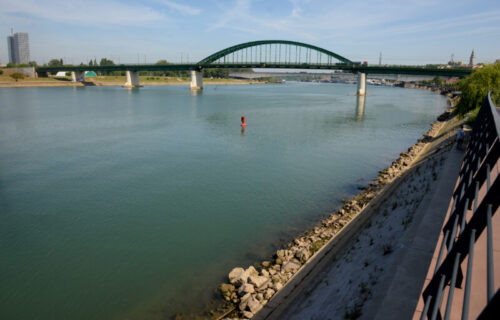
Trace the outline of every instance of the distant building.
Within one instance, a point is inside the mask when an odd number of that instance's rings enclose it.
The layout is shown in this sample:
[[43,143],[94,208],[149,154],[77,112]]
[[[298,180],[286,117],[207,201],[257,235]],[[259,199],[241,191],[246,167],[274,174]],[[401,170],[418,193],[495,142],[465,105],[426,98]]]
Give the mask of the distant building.
[[7,39],[8,44],[9,62],[16,64],[28,64],[30,59],[29,42],[29,38],[28,33],[13,33],[13,29],[11,29],[11,35]]
[[475,58],[474,51],[473,49],[470,57],[469,65],[472,67],[475,65]]

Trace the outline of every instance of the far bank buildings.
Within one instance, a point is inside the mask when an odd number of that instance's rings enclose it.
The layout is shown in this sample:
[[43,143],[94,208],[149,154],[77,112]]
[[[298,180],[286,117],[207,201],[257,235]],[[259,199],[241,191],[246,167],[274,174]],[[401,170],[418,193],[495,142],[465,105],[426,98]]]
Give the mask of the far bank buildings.
[[28,64],[30,59],[29,44],[29,40],[28,33],[13,33],[13,30],[11,28],[11,35],[7,37],[9,58],[9,62],[16,64]]

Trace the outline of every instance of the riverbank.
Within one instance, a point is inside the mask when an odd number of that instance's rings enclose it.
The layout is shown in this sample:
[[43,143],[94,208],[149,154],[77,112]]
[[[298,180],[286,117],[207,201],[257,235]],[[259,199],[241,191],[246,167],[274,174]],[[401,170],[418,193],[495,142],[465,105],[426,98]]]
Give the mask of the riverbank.
[[[102,76],[87,78],[85,83],[79,82],[72,82],[69,77],[59,78],[27,78],[16,81],[8,76],[0,76],[0,87],[8,88],[23,87],[73,87],[96,86],[123,86],[126,81],[125,77],[113,76]],[[153,77],[141,76],[140,81],[141,85],[148,86],[188,85],[190,84],[190,79],[186,78],[172,77]],[[204,85],[226,85],[263,84],[267,82],[252,80],[228,79],[204,79]]]
[[[361,193],[350,200],[344,200],[344,206],[322,221],[320,225],[299,235],[283,249],[277,251],[273,258],[246,269],[236,267],[228,274],[229,283],[222,284],[220,288],[224,299],[233,305],[234,311],[226,316],[230,318],[278,319],[284,314],[287,319],[295,317],[299,319],[316,314],[318,319],[328,315],[333,318],[354,317],[361,315],[364,305],[371,297],[373,288],[384,273],[386,261],[396,249],[396,244],[409,227],[414,219],[413,214],[420,204],[426,193],[429,193],[438,177],[440,170],[453,143],[452,133],[459,121],[455,118],[450,119],[449,113],[439,116],[442,121],[435,122],[419,141],[404,152],[400,156],[389,168],[383,170]],[[329,302],[324,302],[322,298],[310,299],[312,293],[322,286],[334,294],[327,297]],[[287,306],[296,299],[294,307],[287,310]],[[322,269],[328,269],[327,274],[319,275]],[[331,306],[321,313],[325,305]]]

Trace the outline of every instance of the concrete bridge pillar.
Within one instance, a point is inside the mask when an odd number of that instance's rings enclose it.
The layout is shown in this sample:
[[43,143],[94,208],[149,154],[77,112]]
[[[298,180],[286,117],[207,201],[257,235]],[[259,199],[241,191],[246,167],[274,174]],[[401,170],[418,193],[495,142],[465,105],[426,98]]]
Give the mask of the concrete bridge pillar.
[[359,72],[361,73],[358,73],[358,80],[357,95],[360,96],[365,96],[366,94],[366,75],[367,74]]
[[192,70],[191,72],[191,76],[190,89],[193,90],[202,90],[203,88],[203,80],[202,75],[203,75],[202,71],[198,71]]
[[139,80],[139,72],[137,71],[131,71],[127,70],[126,73],[126,82],[123,87],[128,88],[136,88],[141,87]]
[[84,82],[85,80],[85,72],[81,71],[72,71],[71,74],[72,82]]

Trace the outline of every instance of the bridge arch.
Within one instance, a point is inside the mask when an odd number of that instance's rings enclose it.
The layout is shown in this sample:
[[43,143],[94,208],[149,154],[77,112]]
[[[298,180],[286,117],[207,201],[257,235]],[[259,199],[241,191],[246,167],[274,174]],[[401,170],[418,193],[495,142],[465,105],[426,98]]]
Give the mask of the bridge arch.
[[254,64],[258,63],[262,64],[266,63],[281,64],[316,64],[320,65],[323,64],[330,65],[334,64],[338,61],[343,64],[353,64],[352,61],[340,55],[325,49],[309,44],[299,42],[283,40],[263,40],[259,41],[248,42],[229,47],[219,51],[209,56],[198,62],[198,65],[212,65],[241,63]]

